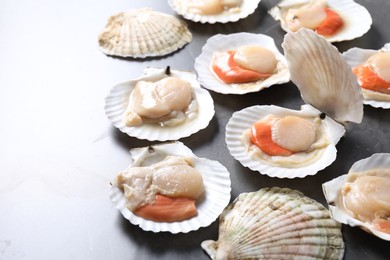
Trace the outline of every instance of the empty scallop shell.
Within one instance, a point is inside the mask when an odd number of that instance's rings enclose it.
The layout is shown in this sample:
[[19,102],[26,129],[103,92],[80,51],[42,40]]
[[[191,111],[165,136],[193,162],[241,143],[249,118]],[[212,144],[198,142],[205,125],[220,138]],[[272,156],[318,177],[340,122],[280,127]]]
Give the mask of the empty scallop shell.
[[235,22],[241,19],[245,18],[254,12],[258,6],[261,0],[243,0],[241,6],[238,8],[232,8],[234,9],[224,11],[219,14],[208,15],[202,14],[196,14],[188,11],[186,7],[186,0],[167,0],[172,9],[180,15],[181,15],[186,19],[196,22],[213,24],[216,23],[222,23]]
[[146,123],[139,126],[132,126],[130,127],[124,124],[123,119],[123,115],[127,108],[130,95],[137,83],[141,80],[155,82],[167,76],[165,69],[151,68],[146,68],[143,75],[140,78],[128,81],[115,85],[111,90],[105,100],[105,111],[107,116],[114,126],[124,133],[136,138],[149,140],[152,141],[156,140],[160,141],[175,140],[189,136],[208,126],[215,113],[213,100],[208,91],[201,88],[196,78],[195,74],[196,73],[176,70],[171,70],[169,76],[178,77],[190,83],[193,89],[198,106],[197,116],[191,120],[188,120],[181,124],[174,126],[161,126],[158,124],[150,124]]
[[104,30],[99,35],[99,45],[101,49],[105,54],[109,55],[125,57],[141,58],[157,56],[162,56],[174,52],[192,40],[192,35],[188,29],[186,23],[173,16],[159,12],[154,11],[148,8],[142,8],[119,13],[110,17]]
[[[343,28],[333,36],[326,37],[327,40],[331,42],[338,42],[350,40],[360,37],[363,35],[371,28],[372,20],[370,13],[368,12],[366,8],[352,0],[325,0],[326,4],[333,10],[337,12],[342,18],[344,22]],[[283,0],[269,11],[270,14],[275,20],[280,22],[281,26],[284,31],[288,32],[290,31],[287,27],[285,22],[282,17],[282,12],[284,12],[290,8],[293,8],[300,5],[305,4],[312,2],[320,2],[320,0],[298,0],[300,1],[292,0]]]
[[197,215],[184,221],[168,223],[162,222],[156,222],[144,219],[132,213],[126,206],[126,199],[122,191],[117,186],[112,186],[110,197],[113,203],[126,219],[135,225],[139,225],[143,230],[155,232],[185,233],[199,229],[201,227],[206,227],[216,220],[223,210],[228,204],[230,200],[231,183],[230,179],[230,175],[226,168],[218,162],[203,158],[200,158],[193,154],[190,149],[180,142],[169,143],[140,148],[131,149],[131,162],[129,167],[138,166],[146,166],[159,161],[170,155],[184,156],[191,157],[194,161],[195,167],[202,175],[205,192],[204,199],[197,202]]
[[[274,40],[269,36],[262,34],[255,34],[242,32],[226,35],[218,34],[208,39],[202,49],[202,53],[196,58],[194,67],[198,75],[198,78],[202,86],[213,91],[224,94],[243,94],[252,92],[256,92],[269,87],[275,84],[280,84],[288,82],[290,79],[290,75],[287,67],[287,63],[285,57],[280,52],[276,46]],[[211,61],[214,53],[219,52],[238,49],[240,47],[246,45],[257,45],[272,51],[278,61],[277,68],[277,73],[266,79],[251,83],[237,84],[227,84],[218,79],[214,74],[210,68]]]
[[[350,49],[343,53],[344,58],[351,67],[352,68],[365,62],[373,55],[377,53],[382,51],[386,51],[389,52],[390,50],[390,43],[386,43],[384,47],[378,50],[368,49],[364,49],[355,47]],[[390,101],[381,100],[375,100],[371,94],[370,96],[370,91],[372,94],[372,91],[364,89],[362,89],[362,91],[364,99],[364,104],[370,105],[373,107],[388,109],[390,108]],[[388,99],[390,100],[390,96],[388,95]],[[386,95],[387,94],[382,94],[382,95]]]
[[[371,225],[354,218],[347,213],[343,205],[342,206],[341,190],[346,180],[347,174],[345,174],[325,183],[322,185],[324,194],[329,205],[329,209],[332,217],[339,222],[345,224],[352,226],[356,226],[360,227],[365,230],[382,239],[390,241],[390,233],[385,233],[376,229]],[[370,157],[361,160],[353,164],[349,172],[362,172],[375,169],[390,169],[390,154],[386,153],[379,153],[373,155]]]
[[211,259],[342,259],[344,254],[344,243],[342,237],[340,224],[330,218],[328,210],[318,202],[304,195],[299,191],[275,187],[273,188],[264,188],[256,192],[242,193],[223,212],[220,217],[219,236],[217,241],[208,240],[201,243],[202,248],[210,255]]

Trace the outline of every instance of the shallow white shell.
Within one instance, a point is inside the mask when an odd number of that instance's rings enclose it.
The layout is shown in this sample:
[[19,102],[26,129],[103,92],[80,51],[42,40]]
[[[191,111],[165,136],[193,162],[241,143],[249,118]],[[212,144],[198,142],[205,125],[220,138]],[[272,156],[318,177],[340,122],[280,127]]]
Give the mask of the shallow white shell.
[[239,12],[224,12],[220,14],[212,15],[207,15],[195,14],[187,11],[181,2],[185,1],[187,0],[168,0],[168,3],[174,11],[181,15],[186,19],[196,22],[213,24],[216,23],[222,23],[235,22],[241,19],[245,18],[254,12],[258,6],[261,0],[244,0],[240,8]]
[[[202,86],[213,91],[224,94],[243,94],[252,92],[256,92],[269,87],[275,84],[280,84],[288,82],[290,79],[290,75],[287,66],[287,62],[284,56],[280,52],[276,46],[274,40],[269,36],[262,34],[243,33],[237,33],[226,35],[220,34],[210,37],[202,48],[202,52],[195,60],[195,69],[198,75],[198,78]],[[239,84],[227,84],[218,79],[214,74],[210,68],[211,61],[214,53],[230,50],[233,50],[246,45],[259,45],[273,52],[278,62],[277,69],[278,67],[278,72],[265,80],[261,80],[253,83]],[[241,88],[233,87],[233,85],[247,86],[254,85],[249,88]]]
[[[350,40],[360,37],[366,33],[371,27],[372,23],[372,19],[370,14],[367,9],[363,6],[357,3],[352,0],[326,0],[327,5],[333,10],[337,12],[343,19],[344,23],[344,27],[340,31],[334,35],[326,38],[329,42],[338,42]],[[280,22],[281,26],[284,31],[288,32],[290,31],[287,27],[281,16],[281,8],[290,8],[300,4],[308,3],[310,0],[284,0],[270,10],[269,9],[269,13],[275,20]]]
[[135,9],[119,13],[110,17],[105,28],[99,35],[99,44],[100,48],[105,54],[109,55],[125,57],[141,58],[157,56],[162,56],[174,52],[192,40],[192,35],[185,22],[180,20],[173,16],[152,10],[147,7],[142,9]]
[[124,82],[113,86],[105,100],[105,113],[109,120],[121,131],[133,137],[141,139],[146,139],[152,141],[156,140],[160,141],[175,140],[189,136],[208,126],[215,113],[213,99],[207,90],[201,88],[196,78],[195,74],[196,73],[176,70],[171,70],[170,76],[178,77],[189,82],[193,88],[198,104],[198,113],[196,118],[176,126],[161,126],[157,124],[143,124],[139,126],[134,126],[130,127],[124,124],[122,120],[129,101],[129,97],[135,86],[138,81],[142,80],[154,82],[166,77],[165,69],[151,68],[146,68],[143,75],[137,79]]
[[230,179],[230,175],[226,168],[218,162],[203,158],[200,158],[193,154],[190,149],[180,142],[175,142],[134,149],[130,150],[131,158],[131,162],[129,167],[136,166],[146,166],[161,160],[168,155],[186,156],[190,157],[194,160],[195,168],[201,173],[205,190],[204,200],[200,201],[196,203],[198,214],[194,217],[184,221],[168,223],[162,222],[156,222],[144,219],[135,215],[125,206],[126,200],[122,192],[118,187],[113,185],[111,190],[110,197],[113,203],[126,219],[135,225],[139,225],[143,230],[155,232],[185,233],[199,229],[201,227],[206,227],[216,220],[223,210],[228,204],[230,200],[231,183]]
[[345,132],[345,128],[328,117],[326,117],[322,122],[330,142],[330,143],[325,149],[321,157],[316,161],[309,165],[297,168],[288,168],[281,166],[272,166],[260,160],[254,160],[246,150],[241,140],[242,134],[256,122],[271,114],[283,116],[291,115],[296,116],[306,116],[317,117],[322,113],[309,105],[302,106],[301,111],[293,110],[271,105],[272,106],[253,106],[234,113],[227,124],[226,129],[226,141],[229,151],[234,158],[239,161],[242,165],[260,173],[271,177],[286,178],[302,178],[306,176],[315,174],[329,165],[336,159],[337,151],[335,147],[338,142]]
[[[360,227],[369,232],[382,239],[390,241],[390,234],[382,232],[373,228],[372,226],[365,223],[347,214],[343,207],[338,207],[337,203],[337,199],[345,182],[347,174],[345,174],[325,183],[322,185],[324,194],[329,205],[329,209],[333,218],[341,223],[346,224],[352,226],[356,226]],[[356,162],[352,166],[350,170],[352,172],[359,172],[377,168],[390,168],[390,153],[378,153],[369,157]]]
[[233,203],[228,206],[220,216],[219,236],[217,241],[209,240],[202,242],[201,246],[208,253],[212,259],[342,259],[344,254],[344,243],[342,237],[340,224],[330,218],[328,210],[318,202],[304,195],[299,191],[276,187],[262,189],[256,192],[243,193],[238,196]]
[[[370,57],[378,52],[382,50],[385,51],[390,51],[390,43],[386,43],[384,47],[379,50],[368,49],[364,49],[355,47],[350,49],[343,53],[343,56],[347,63],[353,68],[358,65],[365,63],[368,59]],[[365,96],[364,99],[363,103],[378,108],[390,109],[390,102],[384,101],[380,101],[369,99],[368,100]],[[363,91],[363,97],[364,95],[364,89]]]
[[305,103],[310,104],[330,116],[335,120],[344,124],[348,122],[361,123],[363,116],[363,97],[355,75],[353,74],[351,69],[342,56],[335,47],[321,36],[308,29],[303,28],[294,33],[287,33],[282,44],[288,64],[292,80],[297,86]]

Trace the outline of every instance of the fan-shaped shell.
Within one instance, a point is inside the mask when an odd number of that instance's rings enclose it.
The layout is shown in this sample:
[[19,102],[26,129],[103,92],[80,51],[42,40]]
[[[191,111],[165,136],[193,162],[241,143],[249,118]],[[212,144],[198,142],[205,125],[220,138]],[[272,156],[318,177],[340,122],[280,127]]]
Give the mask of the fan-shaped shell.
[[105,111],[107,116],[112,123],[116,127],[121,131],[133,137],[141,139],[146,139],[152,141],[156,140],[160,141],[175,140],[189,136],[208,126],[209,123],[214,115],[214,103],[208,91],[201,88],[196,78],[195,73],[176,70],[170,70],[170,76],[178,77],[190,83],[193,89],[198,106],[198,110],[197,115],[194,119],[185,121],[184,123],[174,126],[161,126],[157,124],[150,124],[146,123],[139,126],[127,126],[123,121],[123,115],[125,112],[129,101],[129,97],[137,82],[142,81],[140,80],[155,82],[163,78],[167,77],[165,69],[151,68],[146,68],[143,75],[137,79],[128,81],[115,85],[111,90],[105,100]]
[[162,56],[174,52],[192,40],[192,35],[188,29],[186,23],[173,16],[159,12],[154,11],[148,8],[130,10],[119,13],[110,17],[104,30],[99,35],[99,45],[104,54],[125,57],[141,58],[157,56]]
[[[342,202],[341,192],[342,188],[346,181],[347,173],[325,183],[322,185],[324,194],[329,205],[329,209],[332,217],[339,222],[345,224],[352,226],[357,226],[369,232],[382,239],[390,241],[390,233],[385,233],[377,229],[368,223],[363,222],[353,217],[347,213],[345,208]],[[351,166],[350,172],[362,172],[371,170],[376,169],[390,169],[390,153],[379,153],[372,156],[358,161]]]
[[135,225],[139,225],[143,230],[147,231],[160,232],[165,231],[173,233],[186,233],[210,225],[220,214],[230,201],[230,194],[231,186],[230,175],[226,168],[218,162],[203,158],[200,158],[193,154],[190,149],[180,142],[174,142],[133,149],[130,151],[131,157],[131,162],[129,167],[140,166],[147,166],[153,163],[160,161],[168,155],[184,156],[191,157],[194,161],[195,167],[202,175],[205,192],[204,199],[197,202],[197,216],[191,218],[183,221],[170,223],[160,222],[156,222],[144,219],[133,214],[126,206],[126,199],[120,189],[116,186],[112,186],[110,197],[113,203],[126,219]]
[[[381,51],[385,51],[389,52],[390,50],[390,43],[386,43],[384,47],[378,50],[368,49],[364,49],[355,47],[350,49],[343,53],[343,56],[347,63],[353,68],[365,62],[373,55]],[[373,107],[388,109],[390,108],[390,101],[381,100],[376,100],[371,97],[373,95],[368,95],[369,92],[371,92],[370,90],[362,89],[362,92],[364,99],[363,103],[369,105]],[[388,95],[389,97],[388,99],[390,100],[390,95]]]
[[208,253],[212,259],[342,259],[344,252],[344,244],[339,224],[330,218],[328,210],[319,203],[312,199],[305,196],[299,191],[276,187],[262,189],[256,192],[242,193],[223,212],[220,217],[219,236],[217,241],[209,240],[202,242],[201,246]]
[[176,11],[180,15],[181,15],[186,19],[196,22],[213,24],[216,23],[222,23],[235,22],[241,19],[245,18],[254,12],[258,6],[261,0],[243,0],[242,5],[238,8],[233,9],[235,10],[229,10],[216,14],[211,15],[199,14],[192,13],[188,11],[185,4],[186,0],[167,0],[172,9]]
[[[202,86],[210,90],[224,94],[243,94],[252,92],[256,92],[269,87],[275,84],[280,84],[288,82],[290,79],[290,75],[287,67],[287,63],[285,57],[280,52],[276,46],[272,38],[263,34],[241,33],[235,33],[227,35],[218,34],[208,39],[202,49],[202,53],[196,58],[194,67],[198,75],[198,78]],[[214,52],[221,52],[229,50],[234,50],[245,45],[257,45],[272,51],[278,61],[277,68],[277,73],[266,79],[251,83],[239,84],[227,84],[216,78],[216,77],[210,68],[210,66]]]
[[363,115],[363,98],[360,87],[355,76],[352,72],[350,67],[343,58],[336,48],[322,37],[317,35],[311,30],[303,28],[295,33],[288,33],[285,37],[282,47],[283,47],[290,71],[291,79],[297,86],[305,103],[310,104],[330,116],[336,121],[344,123],[350,122],[361,123]]
[[[338,42],[350,40],[360,37],[366,33],[371,27],[372,21],[371,15],[366,8],[352,0],[327,0],[321,2],[326,2],[329,8],[337,12],[342,18],[344,22],[344,25],[342,29],[334,35],[325,38],[331,42]],[[282,17],[282,12],[284,12],[290,8],[294,8],[298,5],[306,4],[310,2],[319,2],[322,0],[298,0],[300,1],[292,0],[283,0],[269,11],[270,15],[277,21],[281,22],[281,26],[284,31],[288,32],[290,31]]]

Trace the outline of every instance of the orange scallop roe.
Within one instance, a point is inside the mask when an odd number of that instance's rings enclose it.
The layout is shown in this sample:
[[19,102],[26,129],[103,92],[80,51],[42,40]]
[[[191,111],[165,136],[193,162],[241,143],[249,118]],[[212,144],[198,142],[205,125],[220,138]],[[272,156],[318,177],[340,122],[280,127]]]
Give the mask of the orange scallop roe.
[[373,224],[376,229],[381,231],[385,233],[389,233],[390,235],[390,220],[382,219],[375,219],[373,222]]
[[319,34],[325,36],[331,36],[338,32],[338,31],[343,27],[344,23],[341,17],[334,11],[328,8],[324,8],[327,15],[325,20],[317,27],[315,31]]
[[386,94],[390,94],[390,82],[387,82],[378,76],[375,71],[371,69],[371,67],[365,64],[357,66],[352,70],[356,76],[361,87],[365,89],[382,93]]

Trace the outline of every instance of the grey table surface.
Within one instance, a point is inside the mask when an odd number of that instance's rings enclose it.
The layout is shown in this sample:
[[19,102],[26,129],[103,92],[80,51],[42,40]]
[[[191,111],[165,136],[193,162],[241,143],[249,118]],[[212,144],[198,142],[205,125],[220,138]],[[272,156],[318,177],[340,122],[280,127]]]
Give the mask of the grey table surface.
[[[266,34],[273,37],[280,51],[284,33],[267,12],[277,1],[263,0],[253,15],[234,23],[210,25],[187,22],[194,38],[192,42],[175,53],[160,58],[136,59],[123,59],[106,56],[98,48],[97,38],[110,15],[133,8],[150,7],[158,11],[176,15],[166,1],[150,0],[137,1],[79,0],[58,1],[40,0],[31,1],[23,0],[12,1],[0,0],[0,166],[0,259],[209,259],[199,244],[204,240],[218,238],[218,220],[205,228],[185,234],[155,233],[144,231],[126,221],[109,200],[110,180],[129,164],[129,149],[156,143],[136,139],[123,134],[111,125],[104,113],[104,99],[112,85],[139,76],[145,67],[164,67],[169,65],[174,69],[193,70],[194,61],[208,38],[218,33],[250,32]],[[229,170],[232,183],[232,200],[243,192],[257,191],[261,188],[276,186],[296,189],[325,205],[321,184],[347,172],[354,162],[378,152],[390,152],[390,111],[365,106],[363,123],[349,125],[346,134],[337,145],[338,155],[334,163],[314,176],[297,179],[279,179],[261,175],[244,167],[229,154],[224,139],[225,127],[232,113],[252,105],[271,104],[298,110],[303,102],[295,85],[291,82],[255,93],[243,95],[227,95],[211,92],[217,112],[207,128],[181,141],[192,149],[197,156],[217,160]],[[390,0],[358,0],[373,16],[373,26],[366,35],[354,40],[335,44],[341,53],[352,47],[379,49],[390,40]],[[343,225],[342,229],[346,248],[345,259],[390,259],[390,244],[359,229]]]

